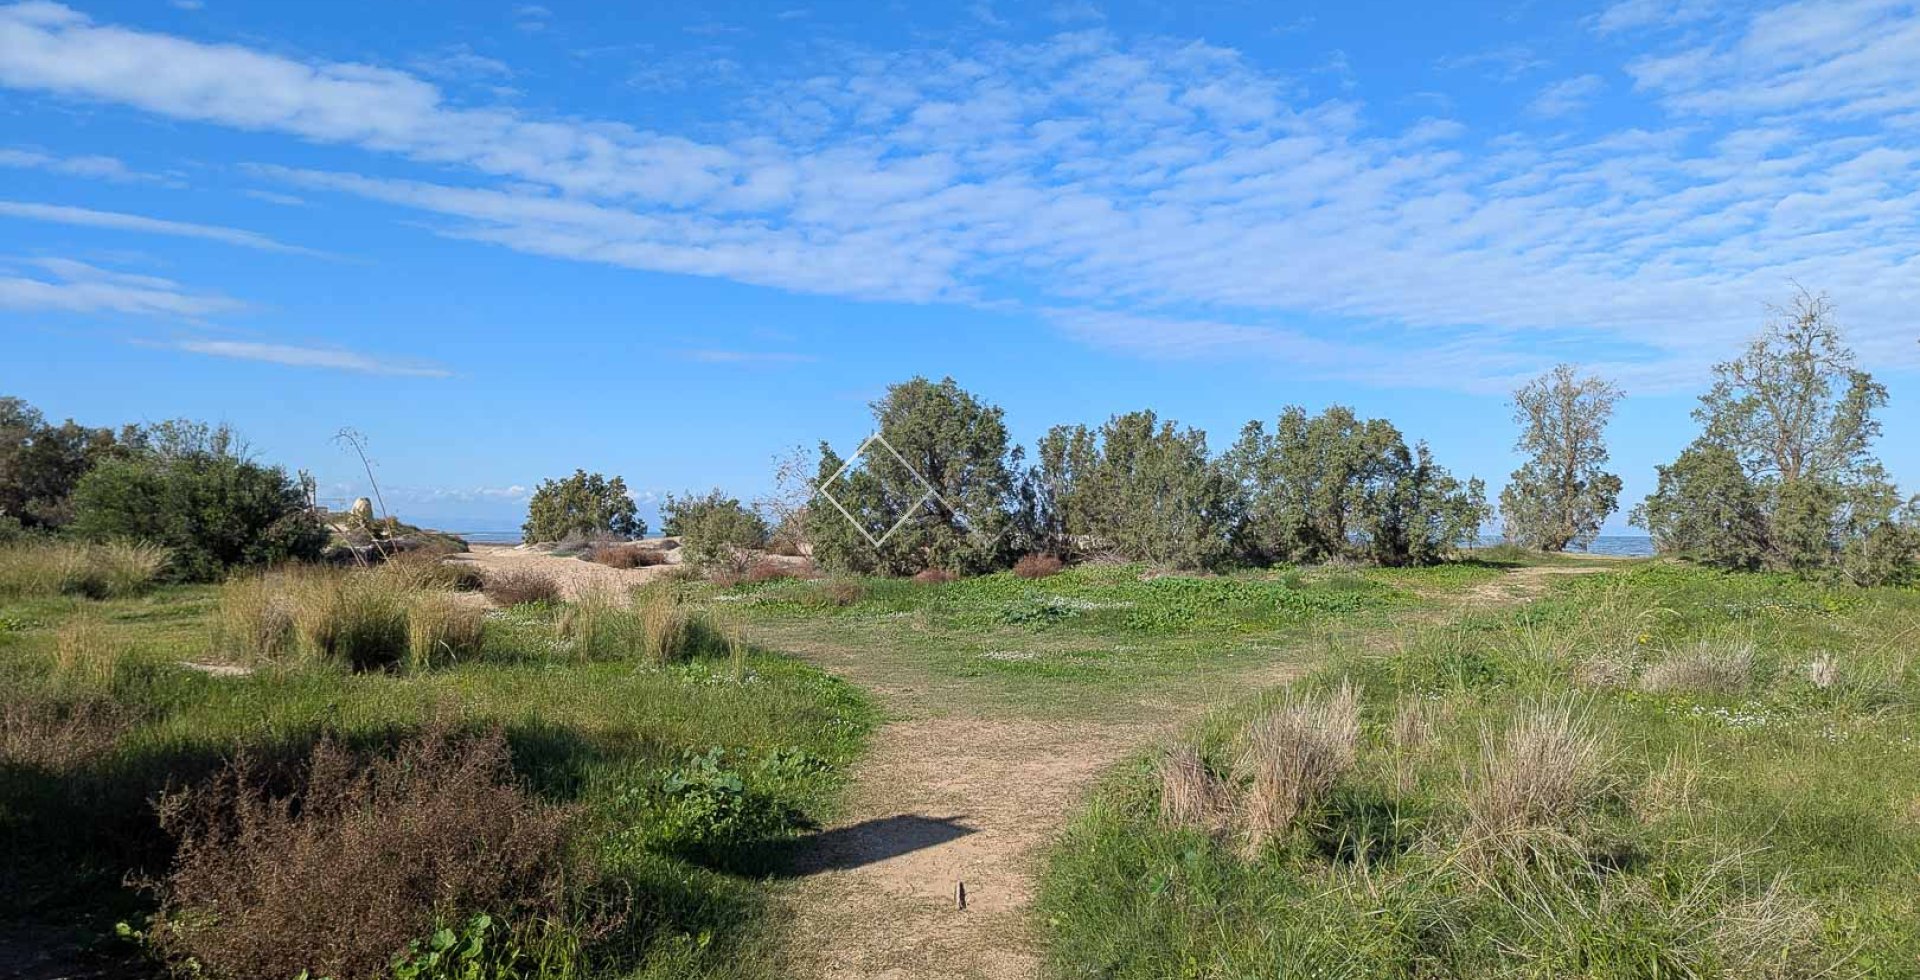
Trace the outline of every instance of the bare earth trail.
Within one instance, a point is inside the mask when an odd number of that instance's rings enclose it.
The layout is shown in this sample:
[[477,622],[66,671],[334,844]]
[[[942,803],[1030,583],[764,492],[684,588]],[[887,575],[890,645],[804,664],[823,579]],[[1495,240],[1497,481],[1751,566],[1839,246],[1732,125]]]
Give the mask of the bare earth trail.
[[[1037,976],[1040,962],[1028,917],[1042,853],[1098,779],[1126,756],[1184,726],[1222,699],[1287,682],[1309,668],[1298,662],[1271,663],[1222,679],[1219,696],[1128,704],[1097,721],[1061,722],[975,711],[947,713],[939,688],[964,681],[904,676],[897,663],[880,663],[856,649],[787,642],[767,635],[768,645],[805,658],[872,693],[895,721],[879,729],[857,770],[842,819],[818,835],[801,855],[798,880],[786,892],[792,917],[789,966],[793,976],[837,980],[901,980],[926,977],[1010,980]],[[1607,563],[1521,568],[1447,599],[1426,623],[1532,601],[1546,594],[1554,576],[1607,570]],[[964,883],[967,907],[961,910],[955,891]]]

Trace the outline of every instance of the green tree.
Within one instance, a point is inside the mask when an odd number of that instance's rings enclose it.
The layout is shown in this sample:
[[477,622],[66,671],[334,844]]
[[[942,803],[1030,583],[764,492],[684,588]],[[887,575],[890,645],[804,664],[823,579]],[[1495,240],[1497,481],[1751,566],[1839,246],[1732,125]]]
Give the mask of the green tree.
[[1662,550],[1688,555],[1707,563],[1738,568],[1772,567],[1806,574],[1852,562],[1851,576],[1869,577],[1864,569],[1884,568],[1891,577],[1914,562],[1913,550],[1901,544],[1913,538],[1913,507],[1905,503],[1871,450],[1881,428],[1873,413],[1887,404],[1887,390],[1858,368],[1834,320],[1830,300],[1801,290],[1785,308],[1777,308],[1766,326],[1738,358],[1714,367],[1715,383],[1693,413],[1704,431],[1674,466],[1665,468],[1655,493],[1635,511],[1635,522],[1648,530]]
[[1672,465],[1659,466],[1657,489],[1632,513],[1631,522],[1648,530],[1658,552],[1683,556],[1713,566],[1732,569],[1756,569],[1766,561],[1768,521],[1764,494],[1745,473],[1737,456],[1727,448],[1700,439],[1681,454]]
[[1424,443],[1409,447],[1399,431],[1384,419],[1362,420],[1345,406],[1332,406],[1316,417],[1295,406],[1283,410],[1270,436],[1260,422],[1250,422],[1220,464],[1230,484],[1236,549],[1246,559],[1257,563],[1365,560],[1388,565],[1423,564],[1443,560],[1452,549],[1473,539],[1486,516],[1484,488],[1478,479],[1462,483],[1433,461]]
[[667,497],[662,507],[663,533],[680,539],[685,562],[693,567],[703,569],[727,568],[741,572],[750,564],[753,552],[766,548],[769,534],[767,521],[717,488],[702,496]]
[[72,518],[69,497],[81,477],[101,461],[123,455],[128,447],[109,429],[82,426],[70,419],[60,425],[50,425],[39,411],[17,397],[0,397],[0,515],[29,528],[57,528]]
[[1500,498],[1506,537],[1520,545],[1552,552],[1564,551],[1569,545],[1588,546],[1617,506],[1622,480],[1602,469],[1610,457],[1603,434],[1622,392],[1610,382],[1596,376],[1579,377],[1574,366],[1563,364],[1514,392],[1514,419],[1521,429],[1515,447],[1527,460],[1512,475]]
[[1190,568],[1212,566],[1227,556],[1225,483],[1210,461],[1204,432],[1159,419],[1151,410],[1112,416],[1097,432],[1082,426],[1057,426],[1040,441],[1027,483],[1035,535],[1047,550],[1066,555],[1105,553],[1130,560]]
[[257,566],[318,559],[329,535],[308,507],[305,489],[282,469],[258,464],[230,450],[232,438],[223,426],[218,441],[195,447],[170,446],[166,452],[147,449],[100,462],[79,479],[72,494],[72,532],[89,537],[135,539],[171,548],[171,574],[186,580],[211,580],[236,566]]
[[637,515],[637,507],[621,477],[606,478],[601,474],[578,469],[570,478],[544,480],[536,489],[529,502],[528,518],[523,525],[523,538],[529,542],[558,541],[572,534],[629,538],[644,536],[648,526]]
[[[844,474],[842,458],[822,442],[817,480],[876,540],[886,535],[877,549],[832,505],[821,501],[805,509],[807,528],[816,558],[831,568],[905,575],[930,567],[975,574],[1004,565],[1012,552],[1014,480],[1020,454],[1010,449],[1002,410],[979,400],[948,377],[938,383],[918,378],[892,386],[872,407],[877,432],[901,458],[877,442]],[[919,503],[929,486],[939,497]]]

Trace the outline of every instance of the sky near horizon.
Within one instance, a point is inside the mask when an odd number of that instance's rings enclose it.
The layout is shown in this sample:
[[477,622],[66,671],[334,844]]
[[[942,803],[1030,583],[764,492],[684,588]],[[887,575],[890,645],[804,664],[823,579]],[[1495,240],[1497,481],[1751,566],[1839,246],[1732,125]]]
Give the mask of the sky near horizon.
[[1004,409],[1016,439],[1142,407],[1206,430],[1217,453],[1248,420],[1337,403],[1392,420],[1455,472],[1500,487],[1515,464],[1509,390],[1562,360],[1614,378],[1628,393],[1610,433],[1626,511],[1697,430],[1688,415],[1715,362],[1730,359],[1798,284],[1830,295],[1861,363],[1891,388],[1880,454],[1909,493],[1920,478],[1920,8],[1881,0],[1747,4],[1684,0],[1456,5],[1395,2],[715,3],[264,3],[160,1],[0,6],[0,391],[92,425],[189,417],[233,423],[264,459],[315,471],[328,498],[365,493],[359,462],[331,440],[342,426],[366,433],[389,506],[406,519],[468,529],[517,526],[532,485],[580,467],[623,475],[649,513],[660,494],[720,486],[749,499],[768,488],[776,452],[826,438],[845,453],[870,429],[866,405],[895,380],[948,375]]

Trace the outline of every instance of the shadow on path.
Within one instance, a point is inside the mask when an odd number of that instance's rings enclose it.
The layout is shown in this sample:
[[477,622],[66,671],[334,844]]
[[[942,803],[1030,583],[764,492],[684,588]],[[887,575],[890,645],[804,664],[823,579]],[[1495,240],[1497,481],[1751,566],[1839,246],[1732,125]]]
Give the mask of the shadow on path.
[[963,823],[965,816],[931,817],[914,814],[902,814],[867,820],[798,838],[790,842],[784,876],[801,877],[826,872],[858,868],[950,842],[974,833],[976,829]]

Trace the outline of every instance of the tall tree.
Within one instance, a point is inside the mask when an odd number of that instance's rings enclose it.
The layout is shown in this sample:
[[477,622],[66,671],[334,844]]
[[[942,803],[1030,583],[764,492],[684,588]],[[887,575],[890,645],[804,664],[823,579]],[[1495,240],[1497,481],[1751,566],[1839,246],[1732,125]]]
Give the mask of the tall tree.
[[1659,488],[1634,513],[1635,522],[1649,530],[1660,549],[1731,567],[1763,566],[1805,572],[1837,566],[1857,582],[1901,576],[1913,563],[1914,507],[1904,503],[1871,448],[1881,429],[1873,413],[1887,403],[1887,390],[1858,368],[1834,319],[1830,300],[1802,289],[1787,306],[1778,308],[1740,357],[1714,367],[1715,383],[1693,413],[1703,433],[1672,467],[1663,467]]
[[[1011,449],[1002,410],[971,395],[950,378],[937,382],[918,377],[892,386],[872,407],[877,430],[887,445],[873,444],[855,467],[841,473],[843,459],[822,443],[818,475],[825,488],[874,539],[886,535],[877,548],[850,526],[836,507],[822,502],[807,508],[807,527],[816,557],[837,568],[907,574],[929,567],[976,573],[1001,565],[1012,551],[1014,476],[1021,454]],[[938,496],[921,501],[929,486]]]
[[1521,545],[1554,552],[1590,544],[1607,517],[1617,509],[1622,480],[1602,469],[1610,457],[1603,434],[1622,392],[1612,383],[1597,376],[1580,377],[1572,365],[1562,364],[1514,392],[1514,420],[1521,428],[1514,448],[1527,457],[1500,496],[1506,536]]
[[1754,482],[1786,484],[1805,479],[1844,484],[1884,479],[1884,473],[1870,451],[1881,430],[1872,413],[1887,404],[1887,390],[1855,365],[1854,353],[1844,345],[1829,298],[1801,289],[1786,307],[1776,307],[1766,327],[1739,358],[1714,367],[1715,383],[1692,414],[1704,427],[1703,438],[1734,452]]

